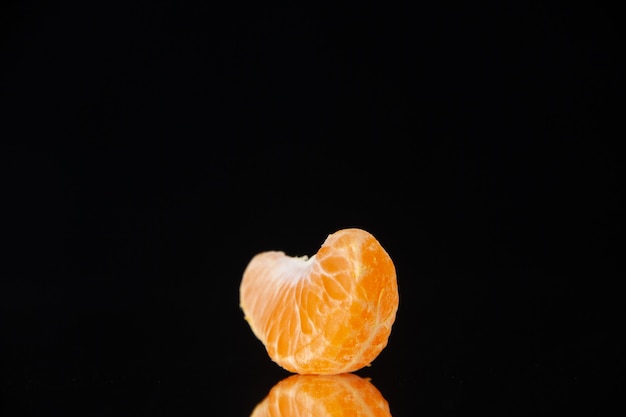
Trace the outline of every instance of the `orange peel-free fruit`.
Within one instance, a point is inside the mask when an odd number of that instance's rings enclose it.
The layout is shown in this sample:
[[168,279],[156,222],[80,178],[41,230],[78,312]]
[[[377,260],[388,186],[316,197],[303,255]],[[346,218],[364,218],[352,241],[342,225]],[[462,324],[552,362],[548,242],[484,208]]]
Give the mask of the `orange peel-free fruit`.
[[398,307],[399,299],[395,266],[391,258],[374,236],[363,229],[347,228],[329,235],[313,257],[291,257],[280,251],[260,252],[251,259],[244,272],[240,287],[240,306],[253,332],[265,347],[270,358],[286,370],[300,374],[336,374],[352,372],[369,365],[387,345]]
[[349,373],[338,375],[293,375],[281,381],[272,388],[266,398],[254,408],[251,417],[287,417],[310,416],[358,416],[391,417],[389,404],[378,389],[367,379]]

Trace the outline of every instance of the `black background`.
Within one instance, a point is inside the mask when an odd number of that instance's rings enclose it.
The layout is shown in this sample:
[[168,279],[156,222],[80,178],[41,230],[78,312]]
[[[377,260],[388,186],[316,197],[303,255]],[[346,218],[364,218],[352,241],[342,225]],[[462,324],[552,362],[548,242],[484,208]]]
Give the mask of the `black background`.
[[418,2],[403,4],[292,2],[214,4],[202,1],[50,2],[27,1],[4,4],[0,19],[3,237],[7,244],[0,281],[0,408],[9,415],[218,415],[247,416],[274,384],[289,374],[271,362],[247,325],[239,308],[238,286],[248,259],[261,250],[283,250],[292,255],[313,255],[328,234],[345,227],[361,227],[374,234],[396,262],[401,302],[388,347],[361,375],[369,378],[388,400],[394,416],[475,411],[515,416],[567,411],[595,412],[606,407],[622,393],[624,361],[617,335],[623,331],[616,283],[623,228],[618,221],[623,190],[618,174],[622,160],[616,144],[623,136],[624,95],[622,30],[618,11],[597,2]]

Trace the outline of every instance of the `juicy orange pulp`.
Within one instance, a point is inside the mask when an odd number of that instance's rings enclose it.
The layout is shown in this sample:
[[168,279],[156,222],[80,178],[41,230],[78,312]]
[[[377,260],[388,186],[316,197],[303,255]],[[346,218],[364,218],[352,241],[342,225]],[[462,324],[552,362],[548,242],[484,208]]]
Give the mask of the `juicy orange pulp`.
[[329,235],[317,253],[311,257],[291,257],[280,251],[262,252],[253,257],[245,269],[240,287],[240,305],[253,332],[264,345],[271,359],[290,372],[305,374],[335,374],[352,372],[370,364],[387,345],[398,307],[399,299],[395,267],[390,257],[373,235],[361,229],[352,228],[340,230]]
[[358,416],[391,417],[390,409],[388,403],[377,388],[368,380],[353,374],[343,374],[339,375],[293,375],[281,381],[272,388],[266,398],[256,406],[250,417],[271,417],[326,416]]

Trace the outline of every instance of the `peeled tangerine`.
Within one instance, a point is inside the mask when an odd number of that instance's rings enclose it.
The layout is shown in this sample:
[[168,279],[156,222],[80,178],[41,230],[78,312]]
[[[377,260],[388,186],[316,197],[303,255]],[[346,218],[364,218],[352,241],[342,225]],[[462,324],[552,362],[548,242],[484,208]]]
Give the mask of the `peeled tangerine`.
[[387,345],[398,307],[399,299],[395,267],[389,255],[369,232],[356,228],[342,229],[329,235],[317,253],[311,257],[291,257],[280,251],[266,251],[254,256],[245,269],[240,287],[240,306],[253,332],[265,347],[271,359],[286,370],[300,374],[338,374],[356,371],[370,364]]

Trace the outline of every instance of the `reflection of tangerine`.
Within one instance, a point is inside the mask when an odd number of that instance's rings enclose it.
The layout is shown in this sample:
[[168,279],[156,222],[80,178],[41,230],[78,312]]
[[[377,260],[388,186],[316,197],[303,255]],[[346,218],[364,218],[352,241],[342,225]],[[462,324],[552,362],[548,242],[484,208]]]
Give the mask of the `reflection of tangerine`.
[[302,374],[337,374],[355,371],[370,364],[386,346],[396,314],[399,300],[395,267],[390,257],[375,238],[363,229],[344,229],[329,235],[317,253],[312,258],[287,256],[284,252],[274,251],[263,252],[252,258],[244,272],[240,288],[240,305],[253,332],[263,343],[271,359],[289,371]]
[[365,415],[375,417],[391,417],[390,409],[388,403],[375,386],[369,381],[354,374],[341,374],[337,375],[293,375],[281,381],[272,388],[266,398],[256,406],[250,417],[274,417],[287,416],[291,417],[306,416],[358,416]]

